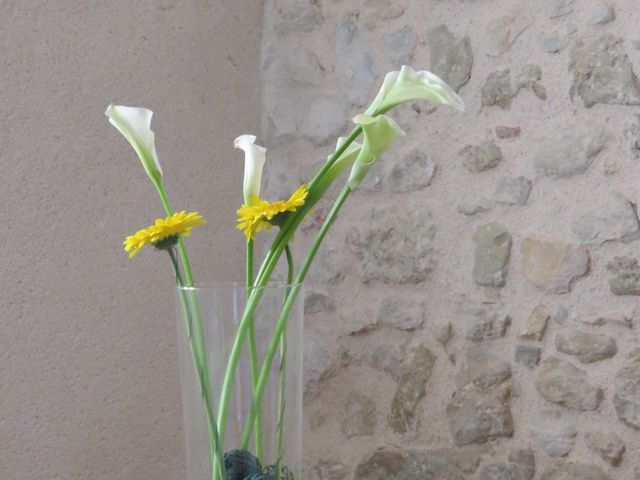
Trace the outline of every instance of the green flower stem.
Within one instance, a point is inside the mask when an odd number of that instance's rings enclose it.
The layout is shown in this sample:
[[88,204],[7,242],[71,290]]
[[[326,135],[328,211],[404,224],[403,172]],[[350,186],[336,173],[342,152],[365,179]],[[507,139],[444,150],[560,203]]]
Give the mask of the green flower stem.
[[[286,406],[286,393],[287,335],[286,329],[280,340],[280,355],[279,378],[279,404],[277,428],[277,458],[275,472],[275,480],[280,480],[282,475],[281,467],[284,454],[284,425]],[[290,246],[288,244],[285,249],[288,268],[287,275],[287,287],[284,302],[289,295],[295,271],[293,256]],[[258,406],[258,415],[260,412],[260,406]]]
[[320,170],[308,185],[308,189],[311,191],[333,165],[342,154],[346,151],[348,147],[362,132],[362,127],[358,126],[357,125],[343,143],[323,166]]
[[[226,476],[221,449],[221,443],[218,429],[213,412],[210,377],[204,330],[196,294],[193,295],[193,311],[196,322],[192,321],[189,305],[183,290],[179,289],[184,314],[188,316],[189,342],[202,393],[205,413],[207,420],[211,449],[210,454],[212,465],[212,480],[226,480]],[[185,282],[183,282],[175,254],[170,250],[177,276],[176,277],[179,286],[193,287],[193,278],[187,252],[182,237],[178,242],[178,248],[185,274]],[[164,210],[168,217],[174,213],[170,205],[166,191],[161,181],[154,183]]]
[[186,324],[192,360],[200,382],[202,399],[205,406],[205,413],[209,432],[210,454],[212,460],[217,458],[218,462],[211,461],[218,464],[218,472],[212,471],[212,479],[218,477],[224,479],[226,478],[226,474],[221,467],[223,465],[223,458],[220,446],[218,431],[214,418],[211,400],[211,393],[207,386],[209,382],[204,380],[205,374],[199,354],[198,343],[193,334],[193,322],[188,300],[183,289],[184,284],[177,259],[173,248],[169,248],[168,252],[170,256],[174,270],[179,293],[179,296]]
[[250,293],[250,291],[253,285],[254,275],[254,241],[248,238],[247,245],[246,254],[247,258],[246,269],[246,286]]
[[[251,317],[252,317],[264,292],[264,288],[267,284],[270,277],[274,270],[285,247],[293,233],[304,217],[304,215],[294,216],[286,223],[290,225],[289,232],[284,241],[277,243],[274,241],[271,254],[268,259],[263,263],[263,267],[254,284],[253,289],[247,301],[230,354],[221,391],[218,413],[218,421],[221,441],[224,445],[224,439],[232,388],[243,345],[248,329]],[[255,415],[252,421],[255,421]]]
[[[220,402],[218,412],[218,421],[221,441],[224,445],[224,439],[229,408],[229,404],[235,376],[245,338],[247,334],[252,317],[263,294],[263,291],[274,268],[276,262],[272,261],[265,266],[263,278],[257,279],[251,292],[247,300],[246,306],[236,334],[227,365],[220,395]],[[255,421],[255,417],[251,421]]]
[[283,241],[282,239],[291,237],[290,232],[296,229],[301,220],[317,202],[321,198],[316,198],[312,195],[314,188],[323,178],[329,170],[340,157],[362,132],[362,128],[357,125],[343,143],[325,163],[321,169],[315,176],[308,185],[308,189],[310,193],[306,203],[302,208],[289,217],[275,238],[269,251],[262,264],[257,276],[258,281],[262,277],[267,266],[271,263],[276,252],[276,246]]
[[[220,433],[221,444],[224,444],[229,405],[234,379],[248,326],[248,321],[253,314],[263,293],[263,288],[267,283],[286,245],[307,213],[320,198],[306,204],[289,217],[276,237],[257,275],[252,292],[248,299],[229,358],[221,391],[218,413],[218,422]],[[330,158],[310,183],[309,190],[317,184],[340,156],[362,131],[360,127],[356,127],[349,136]]]
[[[255,389],[259,372],[259,365],[256,340],[255,331],[255,324],[253,316],[250,317],[248,330],[249,342],[249,355],[251,374],[252,388]],[[262,464],[264,459],[263,432],[263,421],[261,408],[256,414],[255,437],[255,446],[256,456]],[[247,250],[246,279],[247,295],[250,295],[253,285],[254,242],[251,238],[247,242]]]
[[[186,285],[190,287],[193,286],[193,279],[190,264],[185,246],[181,237],[178,242],[178,248],[185,273]],[[167,195],[162,182],[154,183],[162,204],[167,216],[173,215],[174,212],[170,206]]]
[[285,329],[289,314],[299,291],[314,258],[317,253],[322,242],[336,219],[338,214],[351,192],[348,184],[346,184],[332,207],[315,239],[305,260],[293,283],[291,290],[286,300],[275,328],[273,336],[269,345],[261,371],[249,416],[246,421],[241,444],[241,448],[246,449],[250,438],[257,411],[257,406],[260,403],[273,360],[281,338]]

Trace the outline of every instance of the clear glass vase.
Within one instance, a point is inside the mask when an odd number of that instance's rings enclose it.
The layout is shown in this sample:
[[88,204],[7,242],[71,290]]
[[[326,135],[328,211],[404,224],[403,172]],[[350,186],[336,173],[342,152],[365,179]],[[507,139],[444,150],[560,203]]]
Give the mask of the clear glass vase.
[[[301,479],[302,417],[303,305],[302,286],[275,283],[253,290],[251,298],[246,287],[238,282],[177,288],[177,311],[187,469],[187,480],[244,480]],[[295,300],[289,302],[287,315],[283,315],[283,307],[287,294],[296,292]],[[256,307],[251,316],[244,311],[248,303]],[[238,331],[244,330],[244,338],[239,342]],[[277,328],[281,328],[282,335],[275,335]],[[226,465],[223,473],[217,464]],[[207,416],[207,403],[212,414]],[[217,435],[212,432],[214,421]]]

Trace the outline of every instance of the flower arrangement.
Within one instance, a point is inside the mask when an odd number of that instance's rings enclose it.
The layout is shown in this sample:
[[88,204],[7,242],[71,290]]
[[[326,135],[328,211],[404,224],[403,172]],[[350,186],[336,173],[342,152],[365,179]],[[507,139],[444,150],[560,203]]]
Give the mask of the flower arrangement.
[[[283,457],[282,430],[278,431],[278,459],[275,464],[263,468],[264,459],[260,403],[276,352],[282,348],[290,310],[318,250],[348,198],[359,186],[376,160],[405,133],[387,113],[398,105],[417,100],[427,100],[464,110],[463,101],[444,81],[427,71],[415,71],[406,65],[399,70],[388,73],[377,95],[366,111],[352,118],[355,126],[349,135],[338,139],[336,148],[309,183],[298,187],[288,199],[269,202],[261,197],[262,173],[266,158],[266,149],[255,144],[256,136],[242,135],[235,139],[235,148],[244,150],[245,162],[243,193],[244,202],[238,211],[237,227],[246,236],[246,303],[229,356],[215,414],[203,327],[197,299],[191,298],[187,290],[179,288],[179,299],[186,321],[190,352],[199,383],[208,430],[212,480],[251,480],[292,479],[291,472],[280,462]],[[152,113],[149,109],[110,105],[106,111],[109,121],[131,144],[158,193],[166,217],[126,238],[124,248],[131,259],[146,245],[168,252],[178,288],[195,286],[188,255],[183,239],[191,234],[192,229],[207,223],[198,212],[173,212],[163,182],[163,173],[157,156],[151,124]],[[253,319],[260,306],[261,295],[284,253],[288,268],[288,288],[264,358],[260,361],[256,351]],[[224,451],[225,439],[234,377],[243,348],[249,348],[253,399],[246,419],[241,441],[234,450]],[[310,211],[347,170],[346,180],[317,233],[303,262],[296,268],[290,246],[296,231]],[[278,230],[258,271],[254,271],[254,242],[257,235],[278,226]],[[247,451],[253,436],[256,452]],[[279,405],[279,416],[285,416],[285,404]],[[362,144],[355,143],[359,135],[363,136]]]

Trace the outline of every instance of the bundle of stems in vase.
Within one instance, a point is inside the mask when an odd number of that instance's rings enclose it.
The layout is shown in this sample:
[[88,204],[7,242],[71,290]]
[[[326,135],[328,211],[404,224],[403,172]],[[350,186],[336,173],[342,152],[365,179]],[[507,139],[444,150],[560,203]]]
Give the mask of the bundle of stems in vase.
[[[243,135],[235,139],[235,146],[245,152],[244,203],[238,211],[238,227],[246,237],[246,304],[231,349],[218,402],[218,412],[214,411],[203,324],[196,295],[187,288],[179,288],[179,297],[186,325],[192,359],[199,383],[208,430],[212,480],[244,480],[291,479],[291,474],[281,461],[284,456],[281,424],[287,408],[282,400],[278,411],[277,460],[275,464],[264,469],[263,430],[260,405],[275,356],[286,349],[286,333],[288,317],[318,250],[348,198],[359,186],[380,155],[387,151],[404,132],[387,113],[398,105],[417,100],[426,100],[447,105],[462,111],[464,107],[462,100],[444,81],[427,71],[416,71],[404,65],[401,70],[388,73],[379,92],[365,112],[353,117],[354,128],[348,136],[339,138],[335,150],[309,182],[298,187],[287,200],[268,202],[260,197],[262,171],[266,156],[266,149],[255,144],[255,136]],[[152,114],[149,109],[110,105],[106,112],[110,122],[124,135],[139,156],[143,166],[156,189],[167,217],[156,220],[155,224],[126,238],[123,246],[132,258],[145,244],[168,252],[178,287],[196,287],[183,237],[189,236],[192,229],[206,222],[198,212],[173,211],[164,187],[162,170],[155,149],[154,134],[150,127]],[[254,318],[264,291],[284,253],[288,274],[288,285],[282,307],[264,358],[258,359],[256,344]],[[247,416],[240,444],[230,451],[223,450],[234,381],[242,351],[248,347],[253,390],[252,404]],[[325,196],[331,186],[344,177],[344,182],[299,268],[295,266],[290,245],[298,228],[312,208]],[[258,270],[254,270],[254,240],[259,232],[271,230],[274,226],[279,228]],[[247,452],[253,436],[255,452]],[[279,372],[283,377],[286,365],[280,364]],[[362,144],[355,142],[362,135]]]

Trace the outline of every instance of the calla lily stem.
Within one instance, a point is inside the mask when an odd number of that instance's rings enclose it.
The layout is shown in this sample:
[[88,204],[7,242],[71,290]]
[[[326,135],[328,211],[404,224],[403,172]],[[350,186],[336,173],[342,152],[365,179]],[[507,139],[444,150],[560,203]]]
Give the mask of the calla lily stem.
[[[192,300],[193,308],[192,313],[184,292],[181,287],[193,287],[193,279],[187,252],[181,237],[178,242],[178,248],[185,273],[186,282],[182,280],[178,263],[173,250],[169,250],[176,274],[176,280],[178,284],[180,299],[187,322],[189,342],[202,393],[206,416],[211,449],[210,453],[213,467],[212,478],[226,480],[226,476],[221,449],[221,441],[213,410],[212,398],[204,329],[202,323],[197,297],[194,291]],[[160,200],[168,216],[173,214],[166,192],[161,182],[153,182],[158,192]],[[191,312],[196,320],[192,321]]]
[[[193,286],[193,278],[187,252],[181,237],[178,242],[178,248],[180,255],[180,257],[185,273],[186,286]],[[163,185],[161,182],[153,182],[159,195],[160,200],[167,215],[169,216],[174,213],[169,203],[167,195]]]
[[260,403],[273,360],[282,336],[285,329],[290,311],[299,292],[302,284],[307,274],[312,262],[329,230],[337,218],[338,214],[351,192],[350,186],[345,185],[326,218],[313,243],[308,254],[303,263],[300,270],[296,276],[277,323],[270,343],[266,354],[252,403],[250,414],[246,421],[241,444],[241,448],[246,449],[250,438],[257,411],[257,407]]
[[323,166],[321,169],[311,181],[308,186],[309,191],[312,193],[315,186],[324,176],[327,172],[340,157],[347,149],[352,142],[362,133],[362,127],[358,126],[357,125],[343,143]]
[[205,407],[205,414],[209,431],[210,455],[212,459],[218,459],[211,462],[217,464],[219,472],[211,474],[214,480],[218,474],[222,480],[226,479],[226,473],[222,467],[223,463],[223,459],[218,431],[215,421],[212,406],[210,385],[206,365],[206,358],[204,364],[202,361],[202,350],[198,345],[204,345],[204,339],[197,334],[194,335],[193,326],[193,318],[187,298],[183,289],[184,285],[178,262],[173,248],[169,248],[168,252],[170,256],[174,270],[175,276],[184,317],[186,321],[187,335],[195,371],[197,372],[201,388],[202,399]]
[[[221,390],[218,414],[218,421],[221,444],[224,444],[229,407],[233,384],[243,345],[251,318],[262,296],[264,287],[267,283],[293,233],[319,198],[313,198],[297,211],[289,217],[276,237],[254,281],[254,287],[248,299],[230,354]],[[357,126],[345,141],[329,159],[321,170],[309,184],[309,189],[312,193],[312,186],[317,184],[340,156],[363,130]],[[292,295],[297,295],[300,285],[294,285],[287,299],[288,302]],[[273,333],[277,347],[282,331]],[[319,245],[318,243],[311,259],[305,262],[307,271]],[[291,310],[292,301],[287,308],[286,301],[283,309]],[[257,387],[264,389],[266,377],[261,388],[259,379]],[[252,422],[255,422],[255,412],[253,412]],[[263,394],[258,390],[258,399]],[[305,270],[301,278],[306,276]],[[303,270],[298,273],[298,279]],[[273,359],[273,355],[269,363],[270,365]]]
[[[284,435],[285,425],[286,399],[287,345],[287,335],[286,328],[280,340],[279,390],[279,403],[276,440],[277,458],[275,466],[275,480],[280,480],[282,476],[282,460],[284,456]],[[292,251],[288,244],[285,249],[287,264],[287,287],[284,302],[286,300],[290,292],[295,272],[295,266]],[[258,401],[257,409],[260,414],[260,405]]]
[[[255,329],[255,324],[253,315],[250,320],[248,333],[249,337],[248,346],[249,344],[249,357],[251,373],[252,388],[255,389],[258,378],[259,370],[259,365]],[[256,456],[261,463],[263,463],[264,457],[263,434],[263,427],[262,410],[260,407],[256,415],[255,436],[255,442]],[[254,241],[248,238],[246,253],[247,257],[246,274],[246,294],[250,296],[253,286]]]

